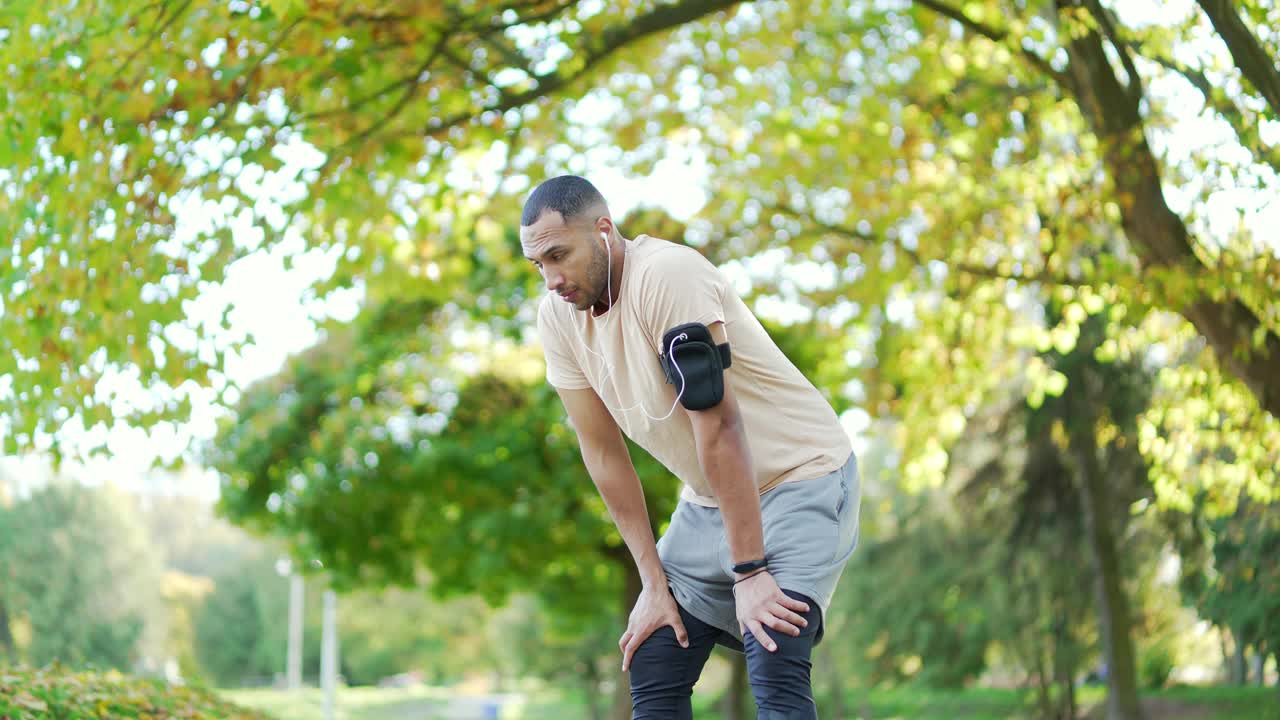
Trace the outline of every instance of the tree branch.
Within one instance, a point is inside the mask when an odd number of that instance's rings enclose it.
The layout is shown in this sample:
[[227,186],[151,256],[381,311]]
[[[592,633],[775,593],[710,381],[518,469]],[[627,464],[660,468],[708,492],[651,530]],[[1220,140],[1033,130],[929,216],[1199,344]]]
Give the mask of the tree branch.
[[323,174],[329,164],[344,151],[359,145],[388,124],[406,108],[422,86],[419,79],[443,52],[450,36],[448,32],[444,32],[423,62],[408,76],[399,80],[395,87],[403,87],[404,91],[395,105],[384,115],[361,132],[345,141],[334,151],[327,154],[325,166],[319,171]]
[[389,12],[385,13],[380,13],[357,11],[345,15],[342,19],[343,24],[366,23],[397,23],[410,22],[416,20],[416,16],[409,14]]
[[[140,14],[159,4],[160,8],[155,21],[148,33],[147,37],[121,61],[116,72],[117,82],[138,57],[152,45],[155,41],[159,37],[190,8],[195,0],[185,0],[177,10],[166,18],[166,13],[169,9],[170,1],[158,2],[148,6]],[[94,106],[101,106],[103,94],[115,85],[110,82],[104,82],[100,86],[94,102]],[[133,86],[138,84],[140,76],[135,76],[132,82]]]
[[[1070,61],[1069,68],[1076,101],[1092,130],[1103,140],[1118,138],[1124,131],[1141,130],[1142,124],[1138,101],[1118,79],[1106,55],[1105,48],[1096,28],[1088,27],[1083,34],[1071,36],[1067,48]],[[1055,0],[1060,12],[1074,8],[1078,0]]]
[[258,58],[250,69],[241,75],[243,81],[240,88],[231,96],[223,100],[224,108],[221,114],[205,132],[210,136],[235,112],[235,108],[249,93],[253,76],[257,73],[267,59],[275,53],[290,35],[302,22],[301,16],[285,27],[284,27],[268,48]]
[[451,33],[443,32],[423,62],[412,72],[387,84],[373,92],[353,100],[344,106],[300,115],[294,122],[303,122],[327,118],[338,114],[353,113],[370,103],[375,101],[401,88],[411,88],[417,85],[422,74],[431,66],[444,50],[446,44],[451,37]]
[[1202,94],[1206,105],[1220,115],[1231,125],[1242,145],[1253,153],[1256,158],[1280,174],[1280,145],[1269,146],[1262,140],[1256,119],[1246,116],[1239,106],[1213,85],[1204,72],[1187,66],[1169,57],[1149,53],[1144,55],[1140,43],[1129,43],[1132,50],[1164,68],[1180,75]]
[[474,79],[480,82],[484,86],[499,89],[488,74],[484,71],[473,68],[469,62],[459,56],[446,46],[442,53],[443,57],[455,66]]
[[684,0],[676,4],[660,6],[622,27],[611,28],[602,33],[598,44],[586,52],[582,66],[573,72],[562,75],[555,71],[546,74],[534,76],[535,86],[522,92],[510,93],[501,89],[498,99],[487,107],[462,111],[442,119],[434,118],[427,128],[407,128],[393,134],[389,137],[424,134],[437,136],[486,112],[501,113],[555,92],[584,76],[599,62],[626,45],[653,34],[689,23],[711,13],[737,5],[741,0]]
[[1119,56],[1128,78],[1126,90],[1132,102],[1136,104],[1140,102],[1145,95],[1141,78],[1125,44],[1120,40],[1115,26],[1107,10],[1103,8],[1098,0],[1085,0],[1089,10],[1102,28],[1104,34]]
[[1227,46],[1236,65],[1248,81],[1256,88],[1266,101],[1274,117],[1280,120],[1280,73],[1275,62],[1240,18],[1229,0],[1198,0],[1200,5]]
[[481,39],[482,42],[496,50],[508,64],[511,67],[525,72],[529,76],[533,78],[534,74],[528,65],[528,59],[512,48],[500,41],[491,34],[486,34]]
[[[1107,171],[1114,184],[1125,234],[1141,261],[1145,282],[1161,270],[1185,272],[1193,281],[1203,281],[1211,272],[1196,255],[1184,220],[1167,205],[1158,161],[1146,140],[1143,119],[1113,72],[1096,29],[1091,28],[1070,40],[1068,50],[1080,110],[1099,139]],[[1280,418],[1280,338],[1237,295],[1215,300],[1211,294],[1199,293],[1160,297],[1165,306],[1182,314],[1211,345],[1220,363],[1247,386],[1264,410]],[[1073,0],[1057,0],[1060,9],[1070,5]]]
[[[917,4],[955,21],[972,32],[989,39],[998,44],[1007,44],[1010,38],[1008,31],[992,27],[969,18],[962,9],[953,7],[939,0],[912,0]],[[1048,61],[1033,51],[1018,45],[1013,49],[1037,69],[1057,82],[1065,88],[1070,88],[1070,77],[1064,73],[1055,70]]]
[[[1002,273],[993,268],[978,266],[946,259],[924,258],[917,250],[907,247],[900,241],[895,241],[894,246],[908,256],[918,265],[923,266],[935,260],[965,274],[983,278],[1068,287],[1080,287],[1090,285],[1089,283],[1070,279],[1042,271],[1030,274],[1010,274]],[[774,204],[767,206],[772,210],[802,221],[820,230],[849,238],[865,246],[885,243],[884,239],[870,233],[865,233],[856,229],[819,220],[808,214],[786,205]]]
[[502,23],[491,26],[490,30],[505,30],[518,25],[528,25],[548,21],[558,16],[568,9],[577,5],[581,0],[568,0],[570,1],[555,5],[541,12],[526,16],[522,15],[518,16],[516,20],[508,23]]

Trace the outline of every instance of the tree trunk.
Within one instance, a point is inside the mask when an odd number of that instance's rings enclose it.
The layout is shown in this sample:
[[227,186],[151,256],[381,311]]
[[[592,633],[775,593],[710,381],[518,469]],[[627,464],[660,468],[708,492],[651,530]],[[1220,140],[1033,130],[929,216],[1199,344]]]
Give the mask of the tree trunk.
[[[818,708],[818,717],[834,717],[838,719],[845,716],[845,677],[837,658],[835,648],[825,645],[814,651],[814,667],[822,667],[823,687],[826,697],[823,702]],[[827,628],[832,628],[828,623]]]
[[[620,658],[615,670],[610,671],[616,674],[612,705],[609,716],[611,720],[627,720],[631,718],[632,710],[629,679],[629,675],[621,672]],[[630,614],[642,589],[642,581],[636,568],[628,557],[621,562],[625,575],[622,603],[622,620],[621,627],[625,628]]]
[[1045,718],[1057,718],[1058,716],[1055,711],[1052,695],[1052,687],[1050,683],[1046,682],[1046,678],[1042,677],[1037,673],[1035,685],[1037,704],[1041,716]]
[[[1037,642],[1031,654],[1033,659],[1031,669],[1035,677],[1035,684],[1037,695],[1037,700],[1041,715],[1046,718],[1055,718],[1054,702],[1052,697],[1053,683],[1049,669],[1050,664],[1057,662],[1057,648],[1046,641]],[[1042,634],[1037,636],[1043,638]]]
[[1069,676],[1064,684],[1064,691],[1066,694],[1066,713],[1063,720],[1075,720],[1077,713],[1077,703],[1072,680]]
[[7,609],[2,601],[0,601],[0,659],[10,663],[16,664],[17,655],[16,650],[16,646],[11,631]]
[[[1106,720],[1142,720],[1144,716],[1138,697],[1135,648],[1132,640],[1129,604],[1124,588],[1115,532],[1112,526],[1106,480],[1099,459],[1092,423],[1072,431],[1070,442],[1078,458],[1085,525],[1094,567],[1094,588],[1107,668],[1108,690]],[[1077,391],[1083,398],[1090,395],[1090,389],[1082,388]]]
[[1232,664],[1232,656],[1228,649],[1225,633],[1220,628],[1219,637],[1220,650],[1222,659],[1222,667],[1227,675],[1226,680],[1227,684],[1234,684],[1234,678]]
[[1252,658],[1253,672],[1251,673],[1254,678],[1254,684],[1259,687],[1265,686],[1265,665],[1266,655],[1256,649]]
[[745,654],[733,652],[729,654],[731,665],[730,683],[723,700],[723,720],[748,720],[748,702],[750,698],[750,693]]
[[1075,669],[1073,660],[1075,653],[1069,631],[1069,621],[1066,613],[1061,611],[1055,624],[1054,663],[1054,684],[1061,687],[1062,696],[1058,706],[1056,716],[1065,720],[1074,720],[1076,714],[1073,677]]
[[605,720],[601,700],[601,679],[599,669],[594,658],[586,658],[584,662],[586,678],[583,685],[586,696],[590,720]]
[[827,665],[829,669],[827,686],[828,708],[824,716],[836,719],[844,718],[846,713],[845,700],[845,688],[841,668],[831,657]]
[[1232,634],[1234,646],[1231,665],[1231,684],[1239,686],[1247,684],[1248,676],[1248,669],[1246,661],[1245,644],[1240,640],[1240,635],[1233,627]]

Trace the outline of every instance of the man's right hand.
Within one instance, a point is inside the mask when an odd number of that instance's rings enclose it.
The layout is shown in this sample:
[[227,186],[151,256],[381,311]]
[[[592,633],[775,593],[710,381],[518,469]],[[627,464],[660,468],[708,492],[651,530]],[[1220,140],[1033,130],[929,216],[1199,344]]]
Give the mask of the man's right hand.
[[643,589],[630,615],[627,628],[619,641],[619,647],[623,654],[622,672],[629,672],[630,662],[635,652],[646,639],[657,629],[669,625],[674,629],[677,641],[685,648],[689,647],[687,632],[681,620],[678,607],[673,597],[665,586],[659,587],[647,587]]

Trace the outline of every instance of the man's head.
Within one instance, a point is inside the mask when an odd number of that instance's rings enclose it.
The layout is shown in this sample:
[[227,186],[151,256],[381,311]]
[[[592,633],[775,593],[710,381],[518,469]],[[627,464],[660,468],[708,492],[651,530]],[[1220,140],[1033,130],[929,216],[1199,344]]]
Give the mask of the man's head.
[[573,304],[576,309],[584,311],[597,304],[607,307],[607,288],[609,272],[610,246],[614,239],[614,227],[604,198],[592,184],[580,177],[567,175],[553,178],[542,183],[533,192],[524,205],[521,222],[520,239],[524,255],[536,265],[543,276],[547,288]]

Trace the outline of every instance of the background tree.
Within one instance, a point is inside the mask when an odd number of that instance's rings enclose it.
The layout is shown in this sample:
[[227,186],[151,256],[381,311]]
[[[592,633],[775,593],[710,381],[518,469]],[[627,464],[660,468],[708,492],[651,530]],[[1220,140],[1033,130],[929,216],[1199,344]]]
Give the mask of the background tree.
[[1255,654],[1263,659],[1276,652],[1280,645],[1277,627],[1280,623],[1280,605],[1270,588],[1280,582],[1270,558],[1274,557],[1280,538],[1280,518],[1275,504],[1244,500],[1233,515],[1210,520],[1207,529],[1212,562],[1206,566],[1190,565],[1183,582],[1191,600],[1205,617],[1221,627],[1229,629],[1235,645],[1234,681],[1246,682],[1248,671],[1244,660],[1246,648],[1252,647]]
[[[420,571],[430,572],[437,597],[473,592],[496,606],[518,591],[534,593],[558,613],[577,618],[586,631],[594,617],[624,618],[640,588],[632,561],[580,461],[575,441],[555,391],[544,384],[539,365],[522,350],[454,375],[412,350],[421,340],[420,315],[389,306],[382,315],[406,319],[403,334],[393,334],[383,325],[347,345],[335,343],[296,361],[291,371],[248,393],[239,421],[227,424],[213,451],[214,463],[227,474],[222,505],[231,518],[286,536],[298,557],[318,560],[341,588],[411,583]],[[633,447],[638,470],[647,481],[648,507],[657,527],[674,508],[676,485],[655,462]],[[373,359],[350,348],[398,348]]]
[[54,483],[0,511],[0,569],[6,581],[0,589],[10,625],[21,622],[30,636],[20,655],[28,664],[43,665],[56,660],[73,667],[91,666],[128,670],[145,661],[157,666],[163,646],[163,613],[159,591],[161,570],[160,559],[136,524],[129,521],[126,501],[110,488],[89,488]]
[[280,647],[285,643],[278,615],[269,614],[262,597],[260,579],[241,573],[234,573],[215,579],[215,589],[205,600],[194,622],[196,656],[205,675],[220,686],[229,687],[267,685],[283,665]]

